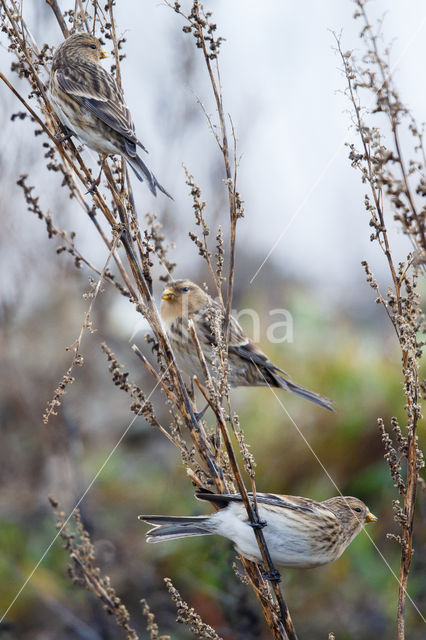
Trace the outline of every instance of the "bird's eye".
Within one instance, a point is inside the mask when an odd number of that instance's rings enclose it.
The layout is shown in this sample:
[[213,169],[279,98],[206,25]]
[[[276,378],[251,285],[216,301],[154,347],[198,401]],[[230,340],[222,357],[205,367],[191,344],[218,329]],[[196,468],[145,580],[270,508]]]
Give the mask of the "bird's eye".
[[361,513],[362,509],[361,511],[361,508],[358,507],[353,509],[355,512]]
[[183,292],[187,292],[189,291],[189,287],[184,287],[180,290]]
[[91,44],[93,45],[90,45],[90,48],[94,50],[96,50],[96,48],[97,48],[95,44]]

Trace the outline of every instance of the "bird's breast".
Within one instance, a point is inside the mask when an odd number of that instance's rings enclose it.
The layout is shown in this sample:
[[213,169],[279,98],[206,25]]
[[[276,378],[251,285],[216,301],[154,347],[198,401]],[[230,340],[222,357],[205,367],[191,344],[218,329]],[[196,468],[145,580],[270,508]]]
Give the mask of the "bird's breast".
[[[271,511],[258,504],[259,518],[267,522],[263,532],[273,563],[278,566],[292,568],[313,568],[335,560],[340,554],[338,545],[324,541],[324,533],[317,529],[312,521],[307,527],[307,521],[296,512],[283,510]],[[253,529],[248,523],[247,515],[244,506],[240,503],[231,503],[227,508],[220,511],[212,516],[216,532],[232,540],[237,550],[245,557],[251,560],[262,561],[261,555]]]

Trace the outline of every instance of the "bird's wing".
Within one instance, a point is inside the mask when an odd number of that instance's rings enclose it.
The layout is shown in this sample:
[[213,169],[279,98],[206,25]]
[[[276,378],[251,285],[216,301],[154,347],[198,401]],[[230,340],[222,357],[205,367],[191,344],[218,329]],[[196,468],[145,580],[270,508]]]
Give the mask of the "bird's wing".
[[230,317],[229,326],[228,336],[229,342],[229,347],[233,349],[244,348],[251,345],[250,341],[244,333],[243,329],[235,318],[232,316]]
[[234,354],[243,359],[251,362],[262,368],[266,367],[271,372],[278,372],[288,377],[288,374],[274,365],[268,358],[244,333],[241,327],[235,318],[231,317],[229,327],[229,345],[228,350],[230,354]]
[[[78,74],[70,67],[59,68],[54,72],[60,89],[69,95],[82,105],[88,109],[101,120],[115,131],[120,134],[133,145],[141,146],[146,151],[142,144],[138,141],[130,112],[123,99],[123,95],[114,78],[104,70],[100,65],[87,64],[78,66]],[[135,148],[126,149],[131,155],[135,155]]]
[[219,318],[223,318],[224,313],[221,305],[213,299],[209,299],[207,304],[204,306],[193,315],[193,319],[197,328],[197,336],[201,344],[204,344],[210,346],[217,346],[216,336],[212,328],[212,319],[215,314]]
[[[244,333],[243,329],[235,318],[232,315],[230,318],[228,334],[228,354],[237,356],[258,366],[262,369],[266,368],[273,377],[275,372],[280,373],[289,378],[287,373],[273,364],[267,357]],[[211,328],[211,322],[209,312],[203,311],[202,315],[198,317],[197,323],[202,329],[202,333],[205,340],[209,345],[216,346],[216,340]],[[223,309],[216,301],[211,300],[209,304],[210,309],[217,310],[223,315]]]
[[[257,503],[264,505],[273,510],[278,509],[278,510],[285,509],[302,513],[309,514],[315,512],[315,508],[318,504],[308,498],[295,497],[291,496],[283,496],[275,494],[261,493],[257,493],[256,496]],[[242,496],[239,494],[215,494],[205,490],[200,490],[195,494],[198,499],[208,501],[220,508],[225,508],[230,502],[242,502]],[[254,496],[250,493],[248,493],[251,499]]]

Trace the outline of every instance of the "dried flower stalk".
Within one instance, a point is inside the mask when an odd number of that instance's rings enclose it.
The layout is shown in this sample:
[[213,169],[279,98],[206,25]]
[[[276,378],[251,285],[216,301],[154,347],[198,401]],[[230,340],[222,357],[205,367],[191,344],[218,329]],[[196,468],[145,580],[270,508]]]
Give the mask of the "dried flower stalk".
[[[203,235],[199,248],[209,263],[213,281],[220,299],[226,257],[228,262],[226,302],[221,317],[212,316],[212,324],[217,340],[218,367],[203,390],[217,419],[216,433],[211,433],[204,422],[198,418],[195,404],[183,381],[153,299],[151,270],[155,256],[171,271],[174,265],[167,260],[167,244],[158,224],[151,217],[147,230],[141,233],[130,182],[124,162],[109,157],[104,165],[105,182],[87,193],[87,186],[93,183],[92,173],[72,139],[61,140],[56,136],[62,129],[49,101],[41,75],[49,73],[52,49],[48,44],[38,47],[25,21],[18,0],[0,0],[2,29],[9,41],[11,55],[15,57],[12,70],[31,85],[29,97],[25,98],[2,73],[0,79],[16,97],[34,122],[43,144],[47,169],[62,176],[62,187],[89,218],[107,247],[109,259],[115,262],[119,275],[113,277],[107,266],[98,271],[82,254],[75,237],[60,232],[39,205],[24,177],[20,181],[28,207],[45,222],[49,236],[60,236],[77,266],[84,265],[98,276],[95,294],[103,283],[113,285],[150,324],[158,368],[153,367],[137,348],[136,354],[164,392],[172,414],[172,421],[168,428],[159,423],[152,406],[141,388],[130,382],[110,349],[104,345],[114,383],[129,395],[133,412],[143,415],[154,428],[158,428],[179,451],[188,475],[197,486],[214,489],[219,492],[233,491],[236,486],[242,495],[251,522],[258,522],[256,502],[249,499],[229,434],[234,432],[250,475],[254,493],[254,459],[249,455],[240,426],[231,405],[227,375],[227,335],[233,292],[236,227],[238,219],[244,215],[243,204],[236,186],[237,168],[235,134],[232,127],[234,142],[234,160],[230,155],[217,56],[223,39],[214,35],[216,28],[209,13],[195,0],[189,13],[184,15],[177,3],[172,7],[187,21],[183,31],[191,32],[206,64],[218,113],[220,134],[217,139],[223,159],[229,205],[229,252],[225,257],[223,228],[216,231],[215,266],[207,243],[208,229],[201,205],[197,220]],[[114,1],[109,1],[103,6],[96,0],[91,3],[76,2],[71,9],[62,12],[56,0],[47,0],[65,38],[78,29],[100,34],[112,47],[114,62],[111,69],[119,84],[121,79],[120,65],[125,39],[119,36],[113,11]],[[266,568],[274,578],[271,591],[257,565],[242,559],[247,578],[260,603],[272,635],[276,639],[296,640],[296,634],[280,589],[279,576],[272,564],[262,531],[256,527],[255,532]],[[76,516],[84,558],[69,538],[64,537],[75,566],[75,574],[87,588],[97,594],[115,615],[115,594],[109,591],[109,585],[96,577],[90,543]],[[83,360],[80,351],[82,331],[75,344],[73,363],[54,398],[49,414],[53,413],[72,378],[71,368]],[[135,638],[124,613],[120,608],[120,621],[131,638]],[[183,429],[190,435],[192,446],[188,448],[182,436]],[[197,188],[191,177],[194,200],[198,197]],[[88,315],[81,330],[91,327]],[[155,627],[151,624],[150,633],[156,635]]]
[[[424,464],[422,453],[418,447],[417,429],[421,414],[422,383],[419,377],[419,362],[424,344],[419,337],[424,325],[424,319],[417,290],[418,272],[426,263],[425,219],[426,209],[413,194],[425,198],[424,177],[426,168],[422,133],[406,106],[402,103],[392,78],[391,68],[380,48],[378,36],[369,21],[366,10],[367,0],[354,0],[356,7],[355,18],[363,22],[361,34],[366,52],[361,61],[357,61],[351,51],[343,52],[340,41],[336,38],[347,82],[347,93],[353,109],[353,118],[361,143],[359,151],[351,144],[349,157],[353,167],[360,171],[363,183],[367,184],[371,194],[365,196],[364,204],[372,231],[370,240],[379,244],[388,265],[391,281],[386,296],[382,293],[368,263],[362,261],[367,281],[376,294],[376,302],[382,305],[393,326],[400,347],[404,388],[404,402],[407,421],[403,432],[396,418],[392,419],[393,437],[387,432],[382,417],[377,420],[391,476],[402,500],[393,502],[394,518],[400,529],[400,535],[389,534],[401,545],[401,560],[399,582],[397,621],[398,640],[405,639],[405,602],[408,578],[413,552],[413,534],[416,492],[420,470]],[[394,258],[386,220],[391,213],[411,242],[415,250],[396,265]],[[416,141],[415,159],[406,162],[400,140],[400,130],[405,123]],[[386,114],[394,146],[388,149],[379,128],[370,123],[378,112]],[[373,106],[369,110],[362,106],[362,96],[365,92],[373,98]]]

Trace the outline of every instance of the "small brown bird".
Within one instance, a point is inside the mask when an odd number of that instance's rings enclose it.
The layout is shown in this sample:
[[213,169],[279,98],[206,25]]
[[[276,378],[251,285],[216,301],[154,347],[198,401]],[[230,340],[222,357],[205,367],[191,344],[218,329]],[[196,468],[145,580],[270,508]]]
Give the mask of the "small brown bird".
[[135,129],[129,110],[124,101],[122,92],[112,75],[106,72],[100,63],[101,59],[108,56],[102,51],[100,41],[90,34],[82,32],[74,34],[65,40],[57,49],[53,57],[49,88],[52,104],[60,120],[70,135],[76,135],[92,149],[105,156],[112,154],[120,154],[126,159],[140,181],[145,178],[152,193],[156,195],[157,188],[166,195],[171,197],[159,183],[137,153],[137,147],[147,151],[135,135]]
[[[211,320],[212,314],[219,318],[223,317],[222,307],[197,285],[188,280],[178,280],[168,284],[162,294],[161,317],[167,331],[178,365],[189,375],[195,375],[202,381],[204,377],[195,346],[188,330],[188,321],[192,319],[205,358],[213,373],[211,366],[215,358],[216,341]],[[267,357],[244,333],[237,320],[231,316],[229,327],[228,362],[230,369],[228,379],[231,386],[271,386],[291,391],[329,410],[334,410],[332,401],[291,381],[285,372],[272,363]]]
[[[366,523],[378,520],[362,501],[354,497],[338,496],[321,502],[317,502],[308,498],[283,495],[257,493],[257,500],[260,523],[273,563],[280,567],[311,568],[329,563],[339,558],[351,542],[360,532]],[[254,562],[263,562],[252,527],[249,521],[241,496],[237,494],[213,494],[207,491],[196,492],[196,497],[202,500],[206,500],[219,507],[219,511],[207,516],[179,517],[148,515],[140,515],[139,519],[156,526],[146,533],[147,542],[158,542],[180,538],[213,534],[219,534],[231,540],[239,554]]]

